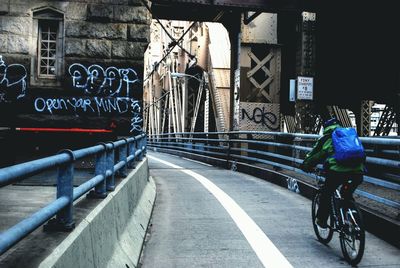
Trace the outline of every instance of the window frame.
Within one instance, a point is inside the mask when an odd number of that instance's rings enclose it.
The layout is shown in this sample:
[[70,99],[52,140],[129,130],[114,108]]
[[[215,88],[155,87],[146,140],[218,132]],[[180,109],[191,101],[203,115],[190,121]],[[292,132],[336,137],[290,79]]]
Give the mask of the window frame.
[[[37,61],[37,72],[38,78],[52,79],[56,79],[58,70],[57,57],[58,52],[59,48],[58,42],[57,42],[59,34],[59,25],[56,25],[57,21],[53,20],[41,19],[39,19],[38,24],[38,35],[37,56],[38,60]],[[54,74],[49,74],[48,71],[46,75],[41,73],[42,63],[41,65],[42,58],[42,43],[43,39],[42,38],[43,28],[45,23],[48,24],[54,24],[56,28],[56,36],[54,41],[50,40],[50,31],[48,32],[49,36],[46,43],[49,45],[51,43],[55,43],[55,51],[54,58],[47,57],[43,57],[44,58],[48,61],[52,59],[54,59],[54,66],[55,70]],[[50,49],[48,46],[47,50],[47,54],[49,54]],[[49,66],[47,63],[46,67],[49,68]],[[50,25],[49,28],[50,30]]]
[[[65,30],[64,26],[65,22],[65,16],[63,11],[48,6],[37,8],[32,10],[33,26],[32,33],[32,45],[30,53],[31,55],[31,67],[30,82],[31,86],[61,88],[62,86],[62,79],[65,73],[64,48],[65,50]],[[42,34],[41,24],[46,24],[55,25],[53,26],[57,29],[56,34],[55,69],[55,75],[49,74],[51,75],[40,74],[40,68],[41,64],[40,60],[41,56],[41,32]]]

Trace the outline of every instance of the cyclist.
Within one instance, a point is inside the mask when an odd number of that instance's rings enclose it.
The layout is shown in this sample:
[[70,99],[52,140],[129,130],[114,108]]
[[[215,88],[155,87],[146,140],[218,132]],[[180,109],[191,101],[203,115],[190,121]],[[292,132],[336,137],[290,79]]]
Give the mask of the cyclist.
[[339,164],[333,156],[334,154],[334,150],[332,140],[332,133],[336,128],[341,127],[339,121],[335,118],[331,118],[323,124],[324,129],[322,137],[317,142],[311,151],[307,155],[300,167],[304,172],[311,172],[316,165],[323,162],[324,164],[325,182],[321,193],[319,207],[317,213],[316,224],[322,228],[327,228],[327,220],[329,216],[330,201],[330,197],[338,187],[349,180],[351,180],[350,188],[346,192],[348,196],[344,196],[345,201],[352,199],[352,194],[359,184],[363,181],[364,167],[364,161],[350,165]]

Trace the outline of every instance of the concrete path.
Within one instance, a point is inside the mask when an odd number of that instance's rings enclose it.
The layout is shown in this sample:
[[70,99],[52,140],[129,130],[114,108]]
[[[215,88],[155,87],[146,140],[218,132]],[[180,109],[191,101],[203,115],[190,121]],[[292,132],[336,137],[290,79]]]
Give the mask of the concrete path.
[[[311,222],[311,201],[286,189],[251,176],[202,164],[165,154],[148,152],[150,172],[157,184],[157,198],[148,239],[141,262],[143,268],[159,267],[284,267],[285,259],[294,267],[350,267],[343,259],[337,234],[327,247],[316,241]],[[400,267],[400,250],[367,233],[365,254],[358,267]]]

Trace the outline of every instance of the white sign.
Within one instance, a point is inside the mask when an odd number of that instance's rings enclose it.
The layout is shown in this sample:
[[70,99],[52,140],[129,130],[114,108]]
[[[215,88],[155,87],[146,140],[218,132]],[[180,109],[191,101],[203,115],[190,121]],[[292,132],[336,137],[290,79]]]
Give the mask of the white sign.
[[302,100],[313,100],[313,77],[305,77],[299,76],[297,79],[297,99]]
[[295,102],[295,96],[296,80],[294,79],[290,79],[289,97],[289,101],[294,102]]

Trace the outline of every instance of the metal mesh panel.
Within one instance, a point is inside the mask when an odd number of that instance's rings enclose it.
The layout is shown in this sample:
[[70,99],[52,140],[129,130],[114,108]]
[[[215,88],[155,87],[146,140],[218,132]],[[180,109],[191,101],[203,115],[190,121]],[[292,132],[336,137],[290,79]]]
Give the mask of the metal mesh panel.
[[[242,131],[280,131],[280,108],[279,104],[262,103],[258,103],[240,102],[240,118],[239,129]],[[266,138],[259,135],[254,135],[255,138]]]

